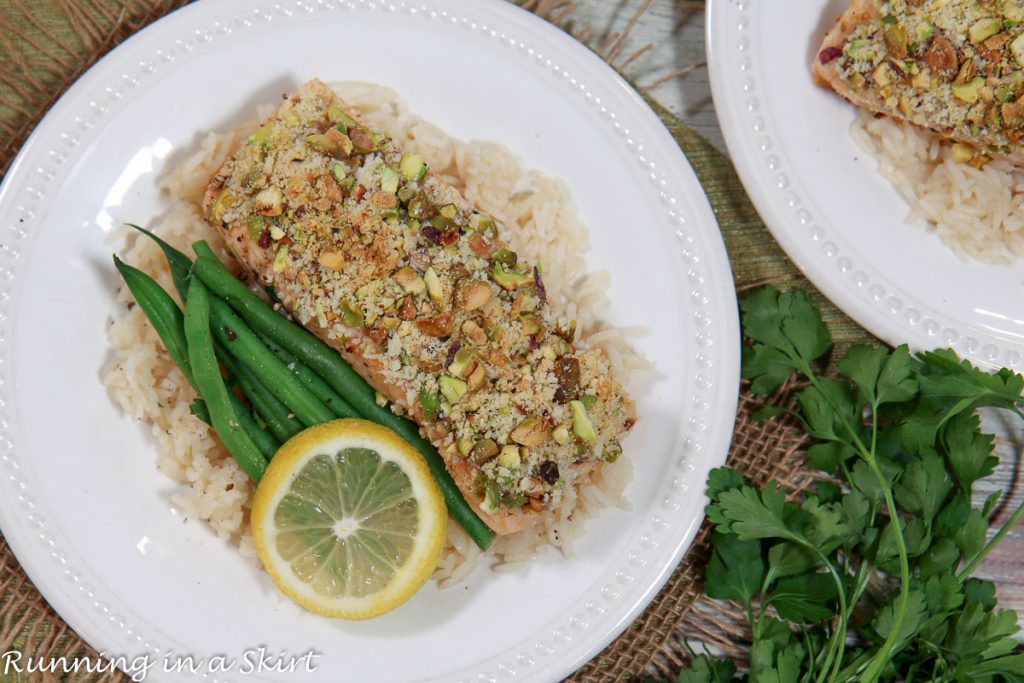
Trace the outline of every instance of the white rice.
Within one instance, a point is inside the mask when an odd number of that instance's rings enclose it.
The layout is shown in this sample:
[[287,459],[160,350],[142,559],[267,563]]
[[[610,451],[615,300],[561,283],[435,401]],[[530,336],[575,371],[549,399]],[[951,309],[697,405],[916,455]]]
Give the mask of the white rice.
[[[461,190],[470,202],[499,219],[511,232],[505,236],[514,249],[529,260],[543,264],[548,298],[577,320],[580,343],[605,349],[625,383],[629,370],[649,367],[646,361],[629,347],[628,338],[645,332],[639,328],[617,329],[604,324],[599,317],[611,279],[608,273],[587,273],[584,255],[588,241],[564,182],[524,168],[507,148],[491,142],[463,142],[450,137],[438,127],[409,113],[391,89],[369,84],[349,83],[335,86],[345,100],[361,111],[366,122],[390,132],[399,142],[421,154],[432,169]],[[221,537],[237,545],[245,556],[255,556],[248,517],[255,487],[204,423],[189,414],[189,405],[196,397],[125,288],[118,295],[125,308],[112,322],[109,335],[114,355],[102,378],[115,402],[127,413],[150,424],[158,446],[157,468],[185,488],[173,499],[188,517],[203,520]],[[583,522],[608,506],[630,509],[623,492],[633,476],[628,455],[611,464],[598,464],[584,483],[564,496],[563,504],[532,529],[498,539],[484,555],[459,527],[450,521],[448,541],[435,577],[444,586],[464,581],[485,555],[490,564],[505,571],[534,558],[545,545],[553,546],[570,556],[573,542],[582,532]],[[206,238],[226,262],[231,262],[219,235],[202,220],[198,204],[210,179],[257,121],[250,121],[229,133],[207,135],[197,150],[172,169],[160,182],[174,202],[170,210],[149,227],[187,254],[193,241]],[[174,289],[161,251],[150,241],[124,231],[127,247],[121,250],[122,258],[152,275],[170,292]],[[263,119],[273,110],[267,106],[256,113]]]
[[951,143],[915,126],[888,118],[877,118],[862,110],[851,128],[852,135],[860,146],[878,160],[881,174],[893,183],[911,207],[907,222],[926,223],[944,243],[963,258],[992,263],[1007,263],[1024,254],[1024,170],[1003,159],[993,159],[979,169],[952,159]]

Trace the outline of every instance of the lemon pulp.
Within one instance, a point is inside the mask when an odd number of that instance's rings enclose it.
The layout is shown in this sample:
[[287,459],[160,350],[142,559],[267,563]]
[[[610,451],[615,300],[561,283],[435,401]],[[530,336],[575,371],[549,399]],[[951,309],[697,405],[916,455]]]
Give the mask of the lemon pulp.
[[274,458],[259,485],[253,509],[253,529],[258,553],[280,589],[305,608],[326,616],[360,619],[375,616],[400,605],[421,587],[436,566],[446,527],[446,510],[438,488],[419,454],[390,430],[361,420],[337,420],[308,429],[287,442]]

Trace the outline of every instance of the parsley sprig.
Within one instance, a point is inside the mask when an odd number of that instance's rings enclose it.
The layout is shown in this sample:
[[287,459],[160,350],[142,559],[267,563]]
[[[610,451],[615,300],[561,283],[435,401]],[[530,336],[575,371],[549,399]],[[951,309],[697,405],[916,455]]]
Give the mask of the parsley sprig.
[[[792,414],[813,438],[806,464],[830,475],[791,501],[774,481],[757,489],[731,468],[714,469],[709,478],[707,515],[714,528],[705,588],[709,597],[736,601],[745,608],[752,634],[748,680],[761,682],[1006,681],[1024,683],[1024,657],[1013,638],[1018,629],[1016,613],[997,608],[994,584],[970,576],[1001,538],[1024,516],[1024,504],[986,541],[999,493],[976,505],[972,498],[973,485],[994,470],[993,437],[982,432],[978,407],[1001,408],[1020,416],[1024,377],[1005,369],[989,374],[946,350],[912,354],[907,347],[852,346],[838,363],[838,376],[827,376],[819,369],[832,344],[826,327],[804,290],[784,293],[767,286],[745,296],[740,303],[748,345],[744,347],[743,372],[754,394],[769,395],[796,373],[804,382]],[[735,664],[700,654],[678,680],[687,683],[735,680]],[[781,409],[765,408],[759,414],[767,418]]]

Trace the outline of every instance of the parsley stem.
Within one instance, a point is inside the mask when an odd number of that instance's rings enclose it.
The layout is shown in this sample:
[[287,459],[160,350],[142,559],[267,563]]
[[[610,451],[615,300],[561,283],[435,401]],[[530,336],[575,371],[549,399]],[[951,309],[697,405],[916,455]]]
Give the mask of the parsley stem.
[[1006,522],[975,556],[973,557],[971,561],[957,572],[957,579],[961,582],[968,578],[994,548],[1002,539],[1005,535],[1009,533],[1024,515],[1024,502],[1022,502]]
[[[840,418],[850,437],[850,441],[878,480],[892,525],[899,558],[901,590],[896,602],[892,627],[888,636],[879,650],[871,660],[865,676],[861,679],[862,683],[876,683],[885,665],[889,660],[900,636],[907,614],[909,605],[911,577],[907,547],[890,484],[879,467],[874,448],[877,431],[877,422],[872,423],[872,450],[866,447],[857,430],[845,417]],[[805,359],[791,356],[795,367],[816,387],[838,416],[843,416],[843,411],[832,401],[828,392],[822,389],[817,375]],[[844,588],[840,580],[841,620],[843,638],[837,648],[841,653],[845,644],[846,629]],[[829,665],[826,670],[831,669],[831,659]],[[830,651],[830,658],[835,653]]]
[[901,635],[902,629],[907,616],[910,594],[910,582],[911,576],[907,549],[891,488],[875,459],[872,452],[872,457],[866,461],[878,480],[883,493],[887,509],[893,529],[898,552],[900,571],[900,592],[895,606],[893,622],[886,640],[872,659],[868,668],[862,679],[862,683],[875,683],[885,665],[889,660]]
[[840,576],[839,572],[823,553],[816,551],[837,584],[837,594],[840,608],[838,612],[838,624],[829,639],[826,649],[827,654],[818,675],[815,679],[816,683],[829,680],[832,668],[837,668],[842,661],[848,627],[847,614],[848,608],[844,582]]

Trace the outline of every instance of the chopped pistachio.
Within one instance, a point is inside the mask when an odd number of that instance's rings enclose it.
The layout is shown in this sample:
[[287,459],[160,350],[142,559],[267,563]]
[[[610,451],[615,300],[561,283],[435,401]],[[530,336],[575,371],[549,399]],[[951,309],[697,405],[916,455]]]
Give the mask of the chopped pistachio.
[[498,456],[498,461],[499,465],[509,468],[517,468],[521,466],[521,460],[518,446],[513,445],[505,445],[501,450]]
[[482,387],[486,377],[486,372],[483,365],[478,363],[474,369],[469,373],[468,380],[468,386],[469,390],[474,391]]
[[976,45],[981,43],[1001,31],[1003,26],[1000,18],[994,17],[981,19],[971,26],[968,33],[971,43]]
[[472,451],[474,444],[473,440],[468,437],[461,437],[457,443],[457,447],[461,455],[468,457]]
[[1002,13],[1007,21],[1021,23],[1019,22],[1024,22],[1024,8],[1020,5],[1019,0],[1004,0]]
[[488,513],[493,513],[497,511],[500,503],[500,494],[497,482],[491,479],[487,479],[485,486],[485,494],[484,499],[480,505],[481,509]]
[[433,267],[428,267],[423,277],[428,295],[433,303],[439,310],[443,308],[443,289],[441,281]]
[[912,112],[909,102],[904,94],[901,94],[898,99],[898,105],[901,112],[906,117],[911,118]]
[[399,163],[399,168],[404,179],[411,182],[415,182],[421,180],[425,175],[427,171],[427,166],[420,155],[413,153],[404,153]]
[[277,216],[283,214],[283,196],[280,188],[276,185],[272,185],[260,191],[255,197],[254,200],[256,211],[259,215],[268,216]]
[[534,335],[541,331],[541,326],[538,316],[531,314],[521,316],[520,321],[523,327],[523,332],[527,335]]
[[517,443],[524,446],[537,446],[545,442],[551,434],[550,428],[547,422],[542,418],[538,416],[531,416],[523,421],[511,431],[510,438]]
[[273,126],[269,124],[257,129],[250,134],[248,141],[250,145],[258,146],[262,146],[268,143],[273,131]]
[[951,158],[958,163],[966,163],[970,161],[974,158],[974,152],[973,148],[966,144],[960,143],[954,143],[951,149]]
[[490,256],[495,263],[501,264],[509,268],[513,268],[516,266],[518,259],[516,252],[509,249],[499,249]]
[[462,377],[469,366],[474,360],[474,353],[469,347],[462,347],[454,355],[453,362],[448,366],[448,370],[453,376]]
[[239,201],[238,197],[225,188],[221,190],[212,204],[210,210],[210,218],[211,222],[220,222],[227,211],[238,205]]
[[570,408],[573,420],[573,431],[577,437],[590,444],[596,440],[597,435],[592,421],[583,402],[578,400],[570,401]]
[[569,353],[571,350],[569,343],[565,341],[562,337],[555,335],[550,335],[541,346],[543,354],[550,359],[553,359]]
[[489,461],[498,455],[499,451],[499,447],[493,439],[486,438],[476,441],[471,450],[470,457],[476,464],[483,464]]
[[456,377],[445,375],[438,380],[438,384],[442,395],[451,403],[455,403],[467,392],[468,388],[467,383],[463,380]]
[[276,225],[272,225],[270,229],[270,236],[274,241],[278,241],[285,237],[285,233],[283,229]]
[[497,262],[492,270],[492,276],[496,283],[504,289],[512,291],[519,288],[532,285],[534,281],[531,275],[526,274],[510,269]]
[[365,321],[364,314],[360,307],[356,304],[352,302],[345,302],[342,307],[342,315],[341,319],[343,324],[347,327],[362,327]]
[[451,221],[455,220],[457,216],[457,209],[456,204],[450,203],[441,207],[439,210],[440,215],[447,219]]
[[395,280],[402,288],[404,292],[416,295],[423,293],[426,289],[426,285],[424,280],[415,270],[408,266],[404,266],[396,271],[393,276]]
[[321,251],[318,257],[319,264],[324,267],[333,270],[341,270],[344,266],[345,262],[345,258],[343,253],[336,251]]
[[399,179],[398,172],[394,169],[388,166],[383,166],[380,170],[380,186],[382,191],[393,194],[397,192],[399,183]]
[[331,165],[331,173],[335,180],[340,184],[345,181],[347,173],[347,169],[344,163],[337,161]]
[[959,99],[969,104],[977,102],[979,98],[979,89],[985,82],[984,78],[979,76],[963,84],[958,84],[954,83],[951,87],[953,95]]
[[552,437],[559,445],[563,445],[567,443],[569,439],[569,428],[565,425],[559,425],[552,431]]
[[911,85],[918,89],[928,89],[931,85],[931,78],[928,72],[922,70],[911,79]]
[[318,151],[336,156],[340,156],[341,150],[337,144],[322,134],[310,134],[305,139],[307,144]]
[[1024,33],[1023,33],[1015,39],[1010,45],[1012,53],[1013,53],[1018,63],[1022,66],[1024,66]]
[[434,420],[438,415],[440,408],[440,397],[438,393],[434,392],[430,392],[424,389],[420,391],[419,397],[420,409],[425,419],[430,420]]
[[254,242],[258,241],[262,235],[264,229],[265,221],[264,217],[255,215],[249,217],[247,221],[247,230],[250,240]]
[[844,53],[852,59],[866,61],[871,61],[874,57],[874,52],[869,39],[856,39],[848,42],[844,48]]
[[491,288],[487,283],[480,280],[469,278],[460,280],[456,285],[454,296],[455,305],[458,310],[462,312],[469,312],[477,309],[483,306],[489,302],[492,295]]
[[378,390],[375,393],[375,402],[379,407],[383,407],[387,406],[388,402],[387,398],[382,394]]
[[400,188],[397,192],[397,196],[399,200],[402,204],[406,204],[416,195],[416,190],[411,187],[407,186]]
[[451,219],[441,214],[433,216],[430,220],[430,222],[438,231],[445,232],[454,225]]
[[289,246],[287,245],[282,245],[277,252],[273,265],[273,272],[278,273],[283,271],[287,267]]
[[883,87],[889,85],[895,81],[895,72],[889,64],[888,62],[883,62],[876,68],[872,74],[873,78],[878,85]]
[[478,213],[473,213],[469,219],[469,228],[483,232],[495,230],[495,224],[494,220],[490,215]]
[[338,106],[330,106],[326,112],[330,121],[335,124],[338,130],[343,133],[347,133],[348,129],[357,125],[356,121]]

